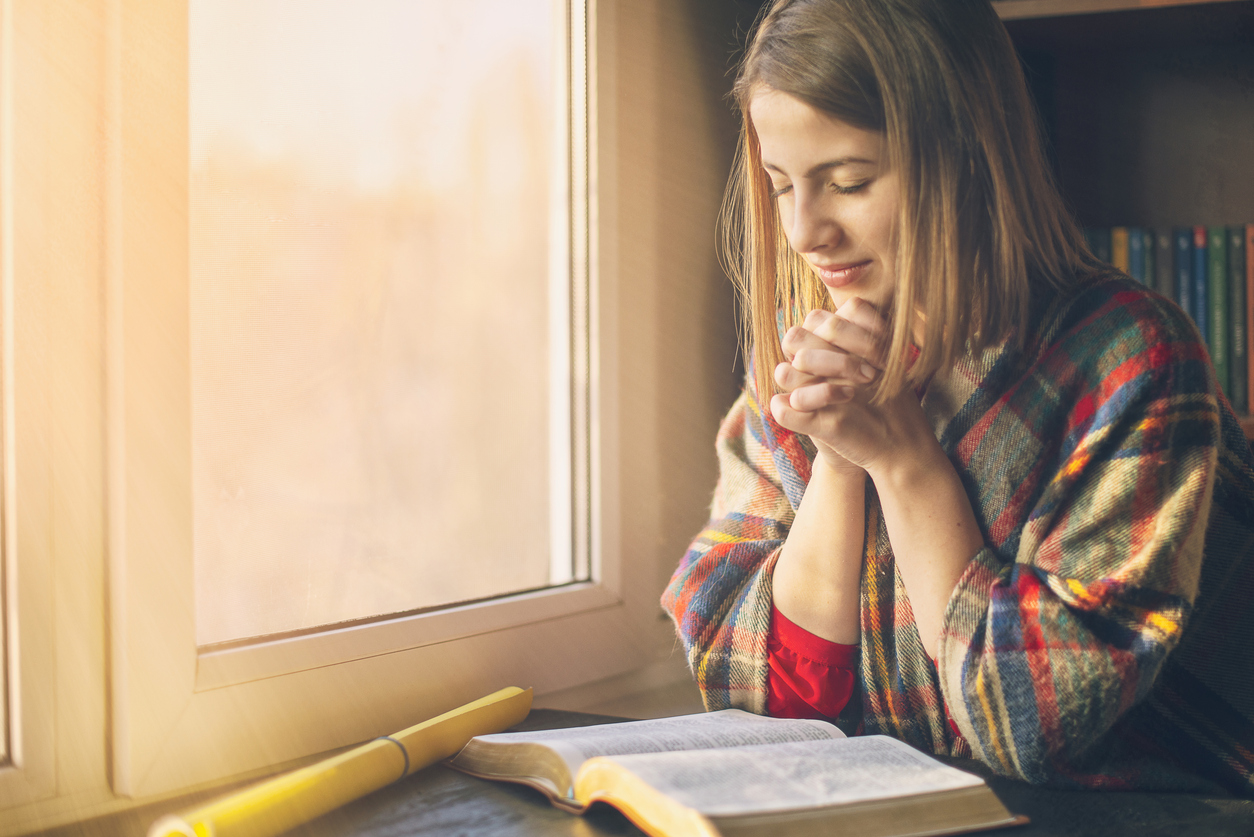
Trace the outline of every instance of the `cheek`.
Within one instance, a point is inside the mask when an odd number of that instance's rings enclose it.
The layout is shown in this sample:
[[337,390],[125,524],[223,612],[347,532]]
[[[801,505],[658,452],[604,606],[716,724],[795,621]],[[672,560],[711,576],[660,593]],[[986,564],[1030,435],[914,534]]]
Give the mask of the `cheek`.
[[776,202],[777,214],[777,221],[781,230],[792,249],[797,250],[793,244],[792,236],[794,215],[791,201],[781,200]]
[[891,208],[880,208],[866,216],[865,222],[868,240],[873,241],[881,256],[887,258],[894,252],[896,240],[895,232],[896,220],[896,212]]
[[881,236],[881,259],[887,274],[895,284],[897,278],[896,271],[897,240],[895,224],[889,223],[884,226]]

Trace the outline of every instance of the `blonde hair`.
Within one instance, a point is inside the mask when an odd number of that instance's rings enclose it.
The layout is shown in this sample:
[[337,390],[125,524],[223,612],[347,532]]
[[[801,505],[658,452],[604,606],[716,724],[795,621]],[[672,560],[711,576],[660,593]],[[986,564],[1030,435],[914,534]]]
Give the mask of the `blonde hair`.
[[[881,402],[908,384],[916,386],[967,352],[977,352],[1004,340],[1023,341],[1033,297],[1050,288],[1065,287],[1086,269],[1098,268],[1052,179],[1035,113],[1014,48],[988,0],[775,0],[758,24],[732,92],[743,118],[742,136],[722,212],[725,265],[741,295],[742,342],[763,402],[774,391],[773,370],[784,359],[779,334],[814,308],[831,308],[830,297],[806,262],[791,249],[783,232],[749,112],[751,96],[762,86],[788,95],[854,126],[885,135],[889,166],[898,171],[901,190],[896,239],[896,285],[888,319],[887,362],[875,398]],[[914,364],[908,362],[915,312],[923,314],[922,346]]]

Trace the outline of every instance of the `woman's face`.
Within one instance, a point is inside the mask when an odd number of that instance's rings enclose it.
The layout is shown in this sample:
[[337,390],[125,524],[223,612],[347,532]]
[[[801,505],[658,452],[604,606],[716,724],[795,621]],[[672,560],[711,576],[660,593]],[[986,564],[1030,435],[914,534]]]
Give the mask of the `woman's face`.
[[838,307],[854,295],[862,298],[884,310],[895,288],[895,229],[899,200],[897,173],[888,169],[883,134],[854,127],[785,94],[763,87],[751,98],[750,113],[760,145],[763,165],[769,177],[785,233],[791,247],[808,262]]

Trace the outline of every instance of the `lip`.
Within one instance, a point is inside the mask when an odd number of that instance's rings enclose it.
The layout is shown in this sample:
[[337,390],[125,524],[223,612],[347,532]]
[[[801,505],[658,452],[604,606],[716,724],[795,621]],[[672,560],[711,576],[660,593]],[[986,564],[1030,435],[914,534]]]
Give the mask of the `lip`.
[[858,280],[871,267],[872,261],[868,259],[864,261],[824,266],[811,263],[823,284],[831,288],[840,288]]

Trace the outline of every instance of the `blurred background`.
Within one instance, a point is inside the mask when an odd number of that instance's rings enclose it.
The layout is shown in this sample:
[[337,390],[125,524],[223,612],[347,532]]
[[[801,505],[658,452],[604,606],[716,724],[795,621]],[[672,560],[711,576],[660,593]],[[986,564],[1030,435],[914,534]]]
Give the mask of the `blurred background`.
[[551,572],[549,534],[549,235],[555,128],[560,130],[553,99],[556,46],[551,0],[439,2],[435,0],[365,0],[348,7],[333,0],[193,0],[190,4],[191,308],[197,641],[203,645],[497,595],[572,580]]

